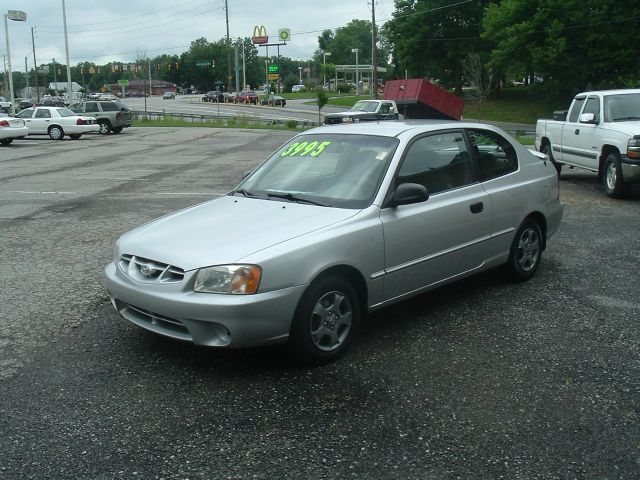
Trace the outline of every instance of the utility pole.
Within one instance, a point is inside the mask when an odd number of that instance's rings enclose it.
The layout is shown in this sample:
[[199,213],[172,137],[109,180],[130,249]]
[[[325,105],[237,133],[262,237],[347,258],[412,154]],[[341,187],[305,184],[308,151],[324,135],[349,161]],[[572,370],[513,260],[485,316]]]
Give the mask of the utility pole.
[[227,76],[227,91],[230,91],[232,78],[231,57],[230,41],[229,30],[229,19],[228,0],[225,0],[226,27],[226,35],[227,57],[227,65],[228,69]]
[[40,100],[40,96],[38,88],[38,75],[36,58],[35,47],[34,33],[34,29],[35,28],[31,27],[32,42],[33,50],[34,65],[35,73],[34,78],[35,76],[35,85],[36,95],[39,102]]
[[65,0],[62,0],[63,21],[64,25],[64,30],[65,48],[66,56],[67,88],[67,96],[68,105],[72,103],[72,99],[73,95],[71,74],[69,52],[67,26],[66,15]]
[[24,95],[25,97],[27,96],[31,97],[31,95],[29,95],[29,80],[28,61],[27,63],[28,58],[29,57],[25,56],[25,70],[26,90]]
[[377,97],[377,84],[378,80],[377,69],[377,54],[376,50],[377,38],[377,32],[375,16],[375,6],[376,0],[371,0],[372,12],[372,59],[371,63],[372,69],[372,75],[373,91],[372,96],[375,100]]

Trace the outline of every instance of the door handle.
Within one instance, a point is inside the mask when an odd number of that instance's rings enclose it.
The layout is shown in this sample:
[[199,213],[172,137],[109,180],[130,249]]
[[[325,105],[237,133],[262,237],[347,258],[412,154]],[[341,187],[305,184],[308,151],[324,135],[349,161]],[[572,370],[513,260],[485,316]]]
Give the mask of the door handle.
[[576,129],[574,133],[576,134],[574,135],[579,135],[580,131],[579,129]]
[[470,205],[470,210],[473,214],[477,214],[482,212],[483,210],[483,202],[479,202]]

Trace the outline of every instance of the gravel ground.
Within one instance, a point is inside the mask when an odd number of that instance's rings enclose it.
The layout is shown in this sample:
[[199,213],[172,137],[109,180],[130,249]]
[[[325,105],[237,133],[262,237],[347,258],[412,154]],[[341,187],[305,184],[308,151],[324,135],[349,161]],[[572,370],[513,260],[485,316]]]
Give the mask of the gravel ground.
[[172,479],[373,478],[636,479],[640,470],[640,326],[639,265],[640,261],[640,190],[629,201],[606,198],[594,174],[568,169],[561,179],[565,216],[560,231],[550,242],[537,276],[523,284],[509,284],[494,270],[371,314],[348,356],[331,365],[310,369],[294,368],[281,348],[223,351],[174,342],[138,329],[116,316],[106,296],[102,268],[110,260],[114,241],[121,233],[149,219],[221,194],[291,134],[282,132],[189,129],[132,129],[119,136],[89,137],[76,141],[28,140],[0,149],[0,265],[3,280],[0,299],[0,479],[59,478],[90,479]]

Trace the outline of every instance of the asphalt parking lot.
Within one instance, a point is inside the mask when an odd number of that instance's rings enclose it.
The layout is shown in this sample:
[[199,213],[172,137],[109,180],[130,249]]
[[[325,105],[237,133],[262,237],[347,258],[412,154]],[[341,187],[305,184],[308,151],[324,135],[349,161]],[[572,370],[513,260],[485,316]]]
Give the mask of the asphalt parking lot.
[[136,128],[111,136],[86,135],[79,141],[24,140],[0,149],[0,394],[0,478],[146,479],[247,478],[377,478],[632,479],[640,472],[640,273],[640,190],[624,201],[607,198],[594,174],[569,169],[560,177],[565,216],[559,233],[550,241],[540,269],[531,281],[516,285],[505,282],[499,272],[488,272],[372,314],[348,355],[336,363],[312,369],[293,367],[281,349],[226,351],[194,347],[155,336],[117,318],[106,294],[102,268],[110,261],[116,238],[130,228],[172,211],[225,194],[249,170],[292,135],[288,132],[263,130]]

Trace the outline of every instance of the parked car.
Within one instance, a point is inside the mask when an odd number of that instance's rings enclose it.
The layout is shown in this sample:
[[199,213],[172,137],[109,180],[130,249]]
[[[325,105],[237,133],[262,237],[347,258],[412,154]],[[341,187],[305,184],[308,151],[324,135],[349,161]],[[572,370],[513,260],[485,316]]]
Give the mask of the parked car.
[[116,243],[113,260],[106,268],[108,292],[118,313],[136,325],[162,335],[211,347],[234,348],[287,343],[295,358],[318,364],[335,359],[346,350],[366,313],[499,265],[513,281],[526,281],[536,273],[548,240],[558,230],[563,212],[555,169],[543,154],[528,150],[497,127],[470,122],[454,123],[450,121],[361,123],[317,128],[294,137],[262,163],[229,194],[158,219],[126,233]]
[[253,104],[258,105],[258,97],[256,93],[252,91],[244,91],[236,95],[234,100],[236,104],[237,103]]
[[49,135],[51,139],[58,140],[62,140],[65,135],[67,135],[74,140],[80,139],[83,134],[93,132],[98,132],[100,128],[94,117],[84,116],[80,116],[68,108],[40,106],[41,107],[29,108],[21,111],[16,116],[24,121],[28,129],[29,135]]
[[31,108],[36,106],[39,105],[38,101],[35,99],[23,99],[20,101],[19,108],[21,110],[23,110],[27,108]]
[[267,95],[269,96],[265,97],[261,100],[261,104],[263,105],[274,106],[279,106],[283,107],[286,105],[286,101],[282,96],[274,95]]
[[222,92],[218,91],[208,91],[202,98],[203,103],[204,102],[223,102],[224,100],[224,95]]
[[10,112],[11,108],[11,102],[9,102],[5,97],[1,97],[0,95],[0,112]]
[[42,105],[45,106],[65,107],[66,106],[62,98],[57,96],[46,96],[42,101]]
[[84,102],[79,102],[70,106],[69,109],[79,114],[87,114],[95,117],[99,125],[99,133],[104,134],[114,133],[117,134],[121,133],[123,129],[131,126],[131,121],[132,117],[129,108],[123,103],[119,101],[88,101]]
[[583,92],[575,96],[568,112],[555,112],[555,120],[538,120],[536,127],[536,147],[545,153],[554,164],[559,176],[563,165],[582,168],[597,173],[608,196],[624,198],[628,195],[633,184],[640,183],[640,89],[615,90]]
[[0,112],[0,145],[8,145],[12,143],[14,139],[18,139],[26,137],[29,133],[29,132],[23,120],[19,118],[14,118],[5,113]]
[[175,93],[168,91],[166,93],[165,91],[162,98],[165,99],[175,99]]
[[292,86],[292,93],[304,92],[306,89],[305,85],[299,84]]

